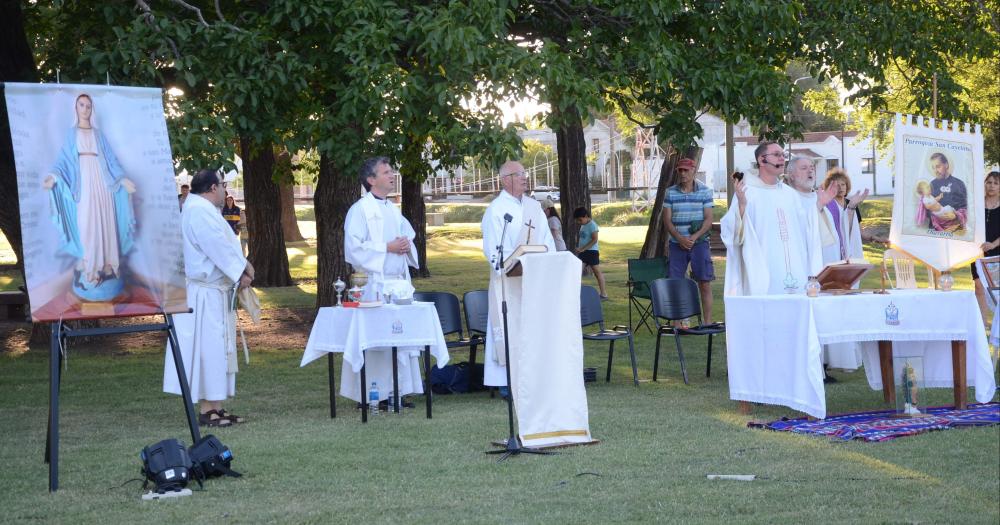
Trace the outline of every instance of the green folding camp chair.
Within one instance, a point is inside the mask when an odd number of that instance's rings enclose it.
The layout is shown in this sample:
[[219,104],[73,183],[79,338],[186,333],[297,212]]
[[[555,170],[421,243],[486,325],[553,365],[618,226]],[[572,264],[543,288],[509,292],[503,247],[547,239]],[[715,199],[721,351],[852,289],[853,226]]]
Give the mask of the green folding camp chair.
[[[651,298],[649,283],[656,279],[667,277],[668,269],[667,258],[662,256],[645,259],[631,259],[627,260],[628,272],[629,314],[629,327],[633,334],[638,326],[645,325],[650,334],[654,333],[650,320],[652,315]],[[633,325],[633,308],[637,310],[638,316],[638,322]]]

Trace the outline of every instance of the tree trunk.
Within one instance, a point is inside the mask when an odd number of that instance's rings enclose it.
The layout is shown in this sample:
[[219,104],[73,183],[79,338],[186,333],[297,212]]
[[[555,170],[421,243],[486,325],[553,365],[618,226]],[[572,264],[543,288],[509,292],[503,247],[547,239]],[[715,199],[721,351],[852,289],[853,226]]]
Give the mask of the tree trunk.
[[279,186],[281,206],[281,225],[285,241],[288,242],[294,242],[303,241],[304,237],[301,233],[297,222],[294,199],[294,187],[291,185],[283,184]]
[[654,201],[649,224],[640,257],[645,258],[657,257],[666,255],[666,246],[668,234],[662,223],[662,208],[667,188],[675,184],[676,176],[676,164],[682,158],[692,158],[698,166],[703,149],[693,146],[682,151],[668,145],[666,158],[661,166],[660,175],[656,196]]
[[[26,34],[20,0],[0,0],[0,82],[37,82],[38,78],[33,55]],[[13,147],[10,131],[5,97],[0,96],[0,228],[15,252],[18,266],[23,269],[23,250],[20,226],[20,215]]]
[[571,250],[577,246],[579,228],[573,217],[574,210],[580,207],[591,209],[589,185],[586,169],[586,147],[582,121],[576,107],[563,112],[563,124],[556,130],[559,171],[560,205],[562,212],[563,234],[567,247]]
[[419,269],[411,269],[411,277],[430,277],[426,254],[426,207],[422,195],[422,184],[418,181],[402,177],[402,191],[401,210],[404,217],[408,220],[415,231],[414,243],[417,250]]
[[257,145],[247,138],[240,137],[240,154],[243,160],[245,192],[244,196],[248,238],[249,259],[255,270],[254,285],[258,287],[274,287],[289,286],[293,284],[289,271],[288,261],[280,219],[281,215],[280,189],[273,181],[274,154],[271,144]]
[[[23,244],[21,235],[19,199],[13,147],[5,98],[0,89],[0,229],[15,253],[17,264],[26,288],[27,284],[24,276]],[[24,18],[19,0],[0,0],[0,82],[38,82],[38,77],[33,55],[24,27]],[[29,338],[29,345],[40,345],[49,341],[50,327],[49,323],[32,323],[32,332]]]
[[351,269],[345,259],[344,247],[345,235],[344,227],[347,213],[350,207],[361,195],[361,188],[356,178],[339,171],[325,154],[320,155],[319,173],[314,198],[318,245],[317,250],[318,267],[317,282],[317,308],[336,304],[335,292],[332,284],[339,278],[350,287],[350,278]]

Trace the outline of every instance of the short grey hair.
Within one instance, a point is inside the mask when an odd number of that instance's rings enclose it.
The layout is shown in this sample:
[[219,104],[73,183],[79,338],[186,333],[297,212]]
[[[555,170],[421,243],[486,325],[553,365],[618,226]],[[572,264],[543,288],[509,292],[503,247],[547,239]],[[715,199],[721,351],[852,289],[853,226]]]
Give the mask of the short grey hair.
[[359,171],[359,181],[366,191],[371,191],[371,185],[367,179],[376,176],[375,170],[379,164],[389,164],[390,162],[388,157],[384,156],[377,156],[365,160]]
[[788,163],[789,165],[794,167],[795,164],[802,161],[806,161],[812,163],[813,163],[813,159],[810,158],[805,156],[798,155],[791,158]]

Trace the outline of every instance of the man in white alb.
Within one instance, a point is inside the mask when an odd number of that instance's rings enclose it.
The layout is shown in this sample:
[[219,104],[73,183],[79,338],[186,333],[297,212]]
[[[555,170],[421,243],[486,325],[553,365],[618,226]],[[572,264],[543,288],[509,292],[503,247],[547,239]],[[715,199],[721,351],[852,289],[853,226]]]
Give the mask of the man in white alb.
[[759,167],[759,176],[747,174],[744,180],[735,182],[736,205],[731,207],[721,221],[722,239],[727,249],[727,264],[724,290],[726,295],[762,295],[792,293],[802,293],[808,277],[816,275],[823,267],[818,223],[819,209],[803,207],[801,195],[778,179],[785,167],[784,152],[780,145],[773,142],[762,142],[754,151]]
[[[834,256],[831,260],[829,253],[839,254],[839,238],[829,213],[824,213],[825,208],[836,196],[836,188],[815,189],[815,166],[810,158],[803,157],[794,157],[789,161],[786,182],[798,193],[802,200],[803,209],[807,214],[813,210],[819,210],[818,225],[824,265],[840,260],[840,256]],[[824,383],[836,382],[835,378],[826,372],[826,366],[855,371],[861,364],[860,345],[856,342],[824,344]],[[859,228],[855,228],[852,233],[856,238],[859,253],[861,244]],[[847,231],[857,223],[852,220],[849,224],[845,221],[841,231]],[[844,214],[848,219],[853,219],[853,214]],[[863,258],[863,254],[856,256],[852,253],[852,257]]]
[[[508,370],[510,375],[509,393],[518,422],[518,437],[524,446],[534,447],[587,442],[591,441],[586,395],[582,377],[583,353],[580,314],[580,291],[581,261],[568,251],[556,251],[546,217],[538,201],[525,195],[527,184],[524,168],[520,163],[511,161],[501,165],[498,175],[503,189],[487,208],[482,221],[483,251],[490,268],[489,311],[484,368],[484,385],[506,386]],[[546,247],[547,253],[527,254],[517,259],[521,265],[520,276],[508,274],[502,263],[510,258],[520,245],[541,245]],[[507,330],[505,334],[502,312],[504,296],[507,304]],[[510,364],[505,354],[505,336],[510,349]]]
[[[221,403],[235,394],[235,375],[237,371],[236,338],[236,314],[232,307],[236,285],[242,288],[250,286],[255,271],[244,256],[239,241],[221,214],[226,184],[216,170],[201,170],[191,179],[191,192],[186,198],[181,216],[185,273],[187,278],[187,301],[193,313],[175,315],[174,320],[179,346],[193,401],[199,402],[200,424],[213,427],[222,427],[243,422],[242,418],[224,410]],[[181,394],[172,353],[167,347],[163,386],[164,392]]]
[[[386,157],[375,157],[365,161],[359,172],[359,180],[366,193],[349,209],[345,222],[345,259],[355,270],[369,275],[362,301],[377,301],[383,283],[389,280],[410,280],[409,267],[418,267],[413,242],[415,231],[393,203],[387,197],[394,189],[396,173]],[[380,400],[388,400],[393,383],[392,374],[391,352],[387,349],[370,349],[365,352],[366,381],[378,384]],[[419,349],[398,349],[399,396],[423,392],[419,363]],[[368,400],[360,388],[360,374],[352,370],[349,365],[342,368],[341,395],[360,402]]]
[[[486,355],[484,367],[484,385],[507,387],[504,355],[502,320],[500,316],[501,272],[497,267],[502,236],[503,255],[506,260],[520,244],[545,245],[549,251],[555,251],[555,247],[544,211],[536,200],[525,195],[527,188],[527,177],[522,164],[510,160],[501,166],[498,174],[502,190],[487,208],[481,223],[483,235],[483,252],[491,268],[490,287],[490,312],[488,326],[489,335],[486,339]],[[509,315],[514,315],[513,310],[520,307],[519,300],[516,306],[508,299]],[[504,215],[509,215],[512,219],[506,223]]]
[[[832,222],[820,211],[836,196],[836,190],[817,190],[815,184],[816,169],[812,160],[806,157],[797,156],[788,161],[788,171],[784,181],[795,190],[802,200],[804,211],[815,209],[821,212],[818,217],[818,224],[821,244],[825,254],[828,246],[835,246],[838,241]],[[824,263],[833,262],[824,260]]]

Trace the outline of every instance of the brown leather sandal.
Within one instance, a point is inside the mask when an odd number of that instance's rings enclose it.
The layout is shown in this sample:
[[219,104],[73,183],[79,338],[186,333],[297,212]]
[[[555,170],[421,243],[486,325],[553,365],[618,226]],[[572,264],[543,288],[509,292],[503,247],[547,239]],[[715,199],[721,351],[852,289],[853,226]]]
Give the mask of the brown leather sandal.
[[245,422],[245,418],[234,414],[230,413],[224,409],[219,409],[217,412],[219,416],[230,421],[234,424],[241,424]]
[[199,424],[208,427],[228,427],[233,425],[231,418],[227,417],[220,413],[221,411],[211,410],[207,412],[199,415]]

